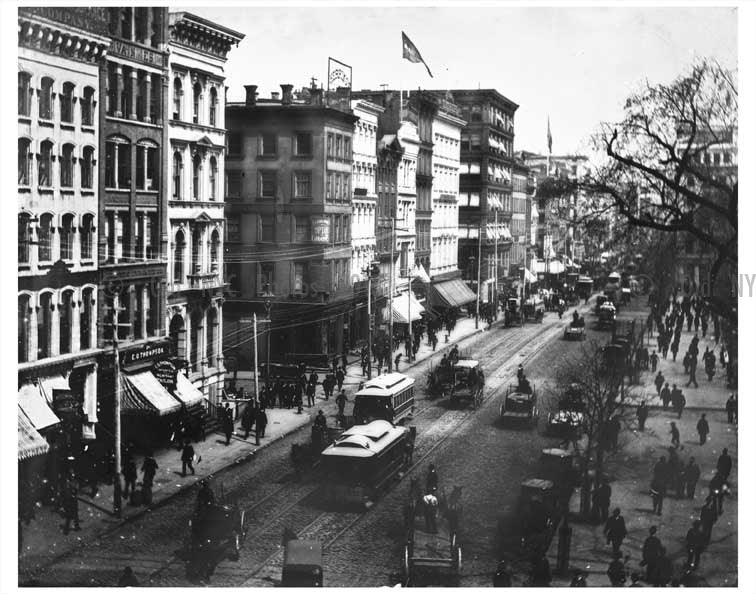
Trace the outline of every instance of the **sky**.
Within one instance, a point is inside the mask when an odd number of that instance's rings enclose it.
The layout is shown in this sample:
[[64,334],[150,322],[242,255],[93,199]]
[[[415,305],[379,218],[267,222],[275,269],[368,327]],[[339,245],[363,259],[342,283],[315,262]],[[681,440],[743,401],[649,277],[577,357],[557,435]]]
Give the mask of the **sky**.
[[[306,86],[313,76],[325,85],[329,55],[353,67],[353,89],[379,89],[381,84],[404,89],[494,88],[520,106],[515,115],[515,150],[546,151],[546,119],[550,118],[554,154],[589,151],[589,138],[601,121],[620,120],[625,99],[646,82],[670,82],[700,57],[715,58],[728,67],[737,67],[737,8],[690,8],[618,7],[602,8],[450,7],[410,8],[388,7],[259,7],[207,8],[197,5],[185,9],[247,35],[230,53],[226,68],[229,101],[243,101],[245,84],[258,84],[260,96],[269,97],[283,83]],[[401,30],[410,37],[431,69],[432,79],[423,66],[402,59]]]

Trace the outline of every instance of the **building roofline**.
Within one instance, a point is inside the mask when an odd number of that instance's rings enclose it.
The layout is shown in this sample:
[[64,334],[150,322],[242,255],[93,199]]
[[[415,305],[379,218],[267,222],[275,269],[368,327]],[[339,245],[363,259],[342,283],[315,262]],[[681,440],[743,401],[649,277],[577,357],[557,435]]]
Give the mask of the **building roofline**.
[[472,95],[488,95],[496,99],[501,102],[506,103],[516,111],[519,107],[519,105],[496,90],[496,89],[489,88],[487,89],[449,89],[453,95],[457,94]]
[[357,122],[360,118],[352,113],[326,106],[297,103],[293,103],[289,105],[284,105],[279,102],[267,101],[262,101],[258,99],[256,105],[252,106],[242,102],[228,102],[225,106],[226,110],[232,110],[242,112],[251,112],[257,114],[268,113],[274,113],[281,114],[286,113],[290,114],[297,113],[321,114],[325,116],[337,117],[351,123]]
[[168,13],[170,26],[182,21],[203,26],[211,30],[211,32],[225,36],[228,41],[237,44],[246,37],[246,35],[217,23],[201,17],[193,13],[182,11]]

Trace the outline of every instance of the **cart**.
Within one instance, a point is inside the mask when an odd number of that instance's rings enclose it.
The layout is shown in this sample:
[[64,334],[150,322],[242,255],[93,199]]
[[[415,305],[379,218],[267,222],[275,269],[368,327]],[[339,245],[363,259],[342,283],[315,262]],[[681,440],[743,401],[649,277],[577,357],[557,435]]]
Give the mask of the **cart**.
[[607,302],[600,306],[598,312],[598,329],[612,329],[615,323],[616,317],[616,309],[612,303],[607,301]]
[[505,424],[529,424],[536,425],[538,420],[537,397],[535,388],[521,385],[510,385],[505,394],[504,401],[500,407],[500,419]]
[[214,569],[221,560],[227,557],[234,561],[239,561],[239,553],[247,533],[245,522],[245,512],[237,506],[226,503],[199,506],[190,522],[190,541],[189,552],[186,562],[186,568],[187,576],[191,579],[201,579],[208,580]]
[[568,326],[565,328],[564,335],[564,340],[575,340],[580,341],[585,340],[586,337],[584,317],[575,315],[575,316]]
[[565,441],[569,441],[580,436],[582,432],[584,417],[585,406],[580,391],[580,387],[575,384],[570,384],[560,398],[558,402],[556,411],[548,414],[547,421],[547,434],[559,437]]
[[539,557],[546,553],[552,541],[556,528],[561,520],[561,508],[557,491],[553,482],[549,480],[538,478],[533,478],[522,483],[518,507],[520,522],[520,544],[529,557]]
[[462,564],[462,549],[458,541],[458,532],[462,510],[460,499],[462,489],[456,486],[448,498],[442,490],[437,497],[437,506],[427,504],[419,489],[417,481],[413,481],[410,490],[410,499],[404,510],[406,542],[404,549],[403,570],[406,585],[414,585],[421,576],[429,574],[443,574],[457,580],[461,572]]

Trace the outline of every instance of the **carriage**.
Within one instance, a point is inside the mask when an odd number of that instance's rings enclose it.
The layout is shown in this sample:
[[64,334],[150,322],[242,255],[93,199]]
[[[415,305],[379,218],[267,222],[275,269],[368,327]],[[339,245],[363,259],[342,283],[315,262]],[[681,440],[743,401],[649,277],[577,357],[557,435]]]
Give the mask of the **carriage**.
[[616,318],[616,309],[611,302],[608,301],[598,308],[598,329],[610,329],[614,326]]
[[428,379],[428,391],[435,396],[443,396],[448,395],[452,403],[455,404],[462,400],[469,400],[475,409],[482,403],[484,385],[484,381],[480,372],[480,365],[477,360],[461,358],[453,365],[439,365],[429,372]]
[[564,329],[564,340],[576,340],[580,341],[585,340],[586,336],[585,329],[585,322],[583,316],[577,316],[577,311],[569,325]]
[[504,313],[504,319],[505,327],[508,327],[512,325],[521,325],[523,320],[522,313],[519,301],[517,298],[509,298],[506,302]]
[[403,571],[406,585],[412,586],[425,574],[444,574],[453,578],[459,578],[462,566],[462,550],[458,540],[458,532],[462,515],[461,494],[461,487],[455,486],[449,496],[442,490],[434,495],[436,500],[435,504],[422,494],[417,480],[413,480],[410,487],[409,501],[404,509],[405,531],[405,542],[403,564]]
[[568,440],[577,437],[582,427],[584,419],[585,405],[582,399],[579,386],[575,384],[570,384],[566,389],[563,395],[559,398],[556,411],[550,412],[547,418],[547,434],[557,436],[563,439]]
[[245,522],[245,512],[237,506],[227,502],[198,505],[190,522],[190,534],[189,553],[186,560],[186,571],[189,578],[209,579],[216,565],[223,559],[227,557],[234,561],[239,561],[239,553],[247,533]]
[[537,399],[536,390],[527,383],[527,385],[520,384],[516,385],[510,385],[505,394],[504,401],[500,407],[500,418],[503,424],[537,424],[538,418]]
[[531,297],[522,305],[522,317],[524,321],[533,321],[538,323],[542,323],[545,312],[545,305],[543,299],[539,297]]

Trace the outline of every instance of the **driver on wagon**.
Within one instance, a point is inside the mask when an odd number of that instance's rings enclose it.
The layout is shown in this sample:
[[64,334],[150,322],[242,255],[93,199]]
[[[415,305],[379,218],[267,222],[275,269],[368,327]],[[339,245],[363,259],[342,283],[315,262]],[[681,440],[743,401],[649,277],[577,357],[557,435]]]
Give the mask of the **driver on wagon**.
[[314,422],[314,426],[317,427],[327,428],[327,421],[325,416],[322,410],[319,410]]

